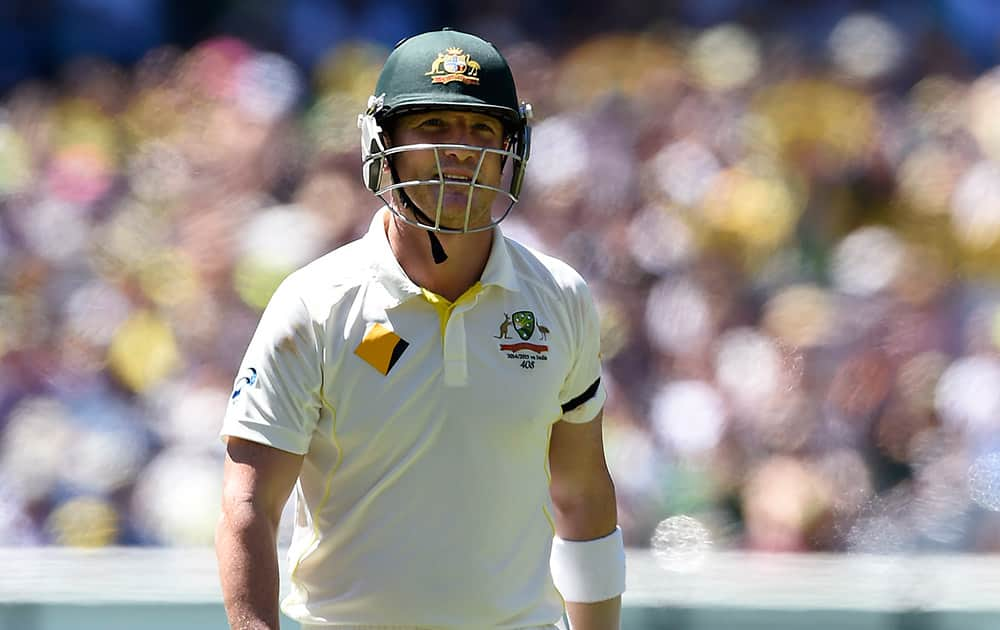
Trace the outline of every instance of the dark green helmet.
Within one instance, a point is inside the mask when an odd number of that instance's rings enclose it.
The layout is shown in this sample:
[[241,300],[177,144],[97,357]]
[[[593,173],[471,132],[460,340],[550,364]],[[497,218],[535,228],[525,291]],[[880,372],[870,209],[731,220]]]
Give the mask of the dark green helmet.
[[473,109],[494,115],[502,120],[511,128],[523,123],[513,75],[505,59],[493,44],[473,35],[453,30],[443,30],[425,33],[403,40],[392,52],[385,63],[376,85],[375,96],[383,98],[380,110],[374,113],[380,120],[410,111],[433,108],[458,109]]
[[[463,148],[501,154],[505,164],[512,169],[505,191],[477,181],[468,183],[470,204],[474,188],[487,188],[504,194],[510,203],[488,227],[500,222],[518,199],[529,154],[531,106],[519,101],[512,73],[507,62],[494,45],[474,35],[448,29],[424,33],[402,40],[391,53],[385,63],[365,112],[357,118],[362,137],[363,178],[367,187],[378,196],[397,190],[405,200],[407,186],[435,184],[455,186],[439,172],[439,179],[420,182],[386,182],[385,165],[392,172],[392,156],[406,150],[429,150],[428,146],[416,147],[399,146],[388,149],[385,134],[388,121],[403,114],[436,109],[474,111],[496,117],[504,124],[506,138],[503,150],[467,146]],[[441,229],[436,217],[417,223],[420,227],[434,231],[470,231]],[[436,214],[432,209],[421,209],[428,215]],[[386,201],[387,205],[396,212],[394,205]]]

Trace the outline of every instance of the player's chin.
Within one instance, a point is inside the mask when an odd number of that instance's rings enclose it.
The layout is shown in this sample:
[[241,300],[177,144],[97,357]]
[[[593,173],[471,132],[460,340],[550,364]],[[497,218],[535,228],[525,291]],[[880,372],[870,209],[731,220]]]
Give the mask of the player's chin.
[[[443,214],[440,223],[440,227],[445,230],[454,231],[466,231],[466,226],[465,211],[463,207],[461,213],[451,214]],[[488,225],[492,220],[489,214],[484,212],[477,212],[474,210],[469,216],[468,225],[468,230],[474,230]]]
[[[469,206],[467,194],[454,196],[447,192],[442,201],[439,221],[440,227],[451,230],[461,230],[465,228],[467,213],[469,228],[479,227],[487,224],[491,221],[490,214],[490,204],[477,193],[473,197],[473,204]],[[438,198],[436,196],[425,200],[415,200],[427,216],[433,222],[438,219]]]

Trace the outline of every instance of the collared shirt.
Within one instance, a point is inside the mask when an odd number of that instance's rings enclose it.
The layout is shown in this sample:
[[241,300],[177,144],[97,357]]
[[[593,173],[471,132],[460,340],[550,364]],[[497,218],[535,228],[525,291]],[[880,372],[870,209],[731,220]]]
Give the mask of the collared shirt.
[[408,625],[448,628],[521,628],[555,623],[563,613],[563,601],[551,581],[548,561],[554,529],[548,486],[548,449],[551,427],[557,421],[586,422],[594,418],[607,398],[600,381],[598,318],[583,278],[564,263],[505,238],[497,227],[481,281],[453,303],[420,289],[404,273],[387,243],[385,208],[376,215],[367,234],[289,275],[273,296],[247,349],[221,432],[306,456],[295,489],[296,517],[290,550],[291,592],[282,605],[287,615],[307,624]]

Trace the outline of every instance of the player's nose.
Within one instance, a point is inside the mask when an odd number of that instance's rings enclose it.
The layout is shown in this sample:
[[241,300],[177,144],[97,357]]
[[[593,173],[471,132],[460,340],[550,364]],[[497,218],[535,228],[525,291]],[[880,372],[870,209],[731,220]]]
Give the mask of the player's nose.
[[472,142],[470,135],[466,133],[456,133],[448,142],[449,146],[444,150],[446,156],[457,160],[461,162],[478,159],[481,152]]

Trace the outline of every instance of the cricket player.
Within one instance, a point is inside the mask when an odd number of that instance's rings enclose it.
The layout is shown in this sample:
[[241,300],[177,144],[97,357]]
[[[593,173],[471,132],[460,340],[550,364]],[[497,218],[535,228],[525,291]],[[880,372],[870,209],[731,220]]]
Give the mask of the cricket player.
[[366,235],[290,274],[272,297],[245,354],[221,430],[226,443],[223,507],[215,543],[229,624],[239,630],[279,627],[276,533],[284,504],[294,490],[295,522],[289,553],[290,591],[280,608],[307,628],[553,628],[566,613],[573,630],[618,629],[625,572],[622,536],[617,524],[614,488],[604,459],[601,417],[606,394],[600,377],[598,317],[588,288],[573,268],[505,237],[498,225],[517,200],[530,150],[530,106],[519,101],[509,65],[493,45],[473,35],[447,29],[406,38],[388,57],[366,110],[360,117],[364,182],[383,202]]

